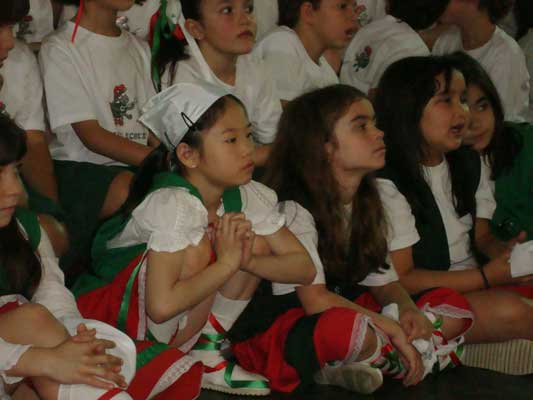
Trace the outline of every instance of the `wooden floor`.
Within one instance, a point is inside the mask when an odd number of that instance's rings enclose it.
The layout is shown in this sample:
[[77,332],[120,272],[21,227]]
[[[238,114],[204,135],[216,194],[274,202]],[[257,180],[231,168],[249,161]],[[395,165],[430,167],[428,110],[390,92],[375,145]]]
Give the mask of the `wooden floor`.
[[238,400],[243,399],[250,400],[254,399],[297,400],[346,400],[350,399],[377,400],[533,400],[533,375],[519,377],[500,374],[484,370],[464,367],[446,372],[438,376],[430,376],[415,388],[404,388],[397,382],[387,380],[384,386],[372,395],[365,396],[349,392],[333,387],[318,386],[307,393],[294,394],[290,395],[274,394],[268,397],[253,397],[231,396],[209,391],[203,391],[199,400]]

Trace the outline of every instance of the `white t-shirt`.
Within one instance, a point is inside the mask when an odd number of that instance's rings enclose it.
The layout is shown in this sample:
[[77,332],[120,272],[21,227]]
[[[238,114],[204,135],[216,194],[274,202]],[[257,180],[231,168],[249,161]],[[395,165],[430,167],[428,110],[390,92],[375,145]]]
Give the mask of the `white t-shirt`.
[[279,17],[279,13],[278,4],[277,0],[254,0],[254,13],[256,18],[257,26],[257,41],[261,40],[262,38],[277,26]]
[[54,30],[53,12],[51,0],[29,0],[30,9],[28,15],[23,18],[19,23],[15,25],[14,30],[15,36],[19,39],[24,41],[27,43],[41,42],[45,36]]
[[30,130],[45,131],[45,121],[43,107],[43,86],[39,67],[35,55],[23,41],[16,40],[14,48],[9,53],[9,55],[0,71],[0,75],[3,75],[4,83],[0,91],[0,112],[9,116],[24,130]]
[[[473,268],[477,265],[472,253],[469,233],[473,227],[474,222],[470,214],[459,218],[455,209],[451,187],[451,179],[448,164],[446,160],[437,166],[423,168],[426,180],[435,199],[442,217],[448,242],[451,263],[450,270]],[[419,236],[415,224],[415,218],[407,201],[392,181],[384,179],[378,179],[378,188],[385,210],[389,227],[389,250],[393,251],[411,246],[415,243],[407,244]],[[477,218],[491,219],[496,206],[487,166],[482,162],[480,182],[475,195]],[[432,266],[416,266],[423,268]]]
[[360,15],[359,20],[362,26],[366,25],[374,21],[376,21],[386,16],[386,0],[357,0],[357,5],[359,6],[363,5],[367,9]]
[[171,81],[168,68],[162,78],[162,87],[165,88],[174,84],[186,82],[193,83],[208,80],[214,84],[223,88],[240,99],[246,107],[248,115],[253,128],[253,135],[256,142],[263,144],[268,144],[274,142],[278,122],[282,112],[281,103],[273,80],[270,71],[262,61],[258,60],[249,54],[239,56],[237,60],[236,82],[234,86],[229,85],[217,78],[204,59],[198,60],[193,56],[187,60],[179,62],[176,67],[175,74]]
[[151,17],[158,11],[160,4],[160,0],[145,0],[141,4],[135,3],[129,10],[125,11],[119,12],[117,21],[119,26],[134,34],[138,37],[147,40],[149,35]]
[[280,26],[271,32],[257,44],[253,53],[254,57],[264,60],[272,72],[279,96],[283,100],[289,101],[308,91],[339,83],[338,77],[323,55],[320,59],[318,64],[311,59],[295,31],[285,26]]
[[519,45],[520,45],[526,58],[527,67],[529,72],[530,78],[529,108],[529,111],[527,120],[531,123],[533,123],[533,28],[531,28],[526,35],[522,37],[519,41]]
[[527,69],[525,57],[521,49],[516,42],[500,28],[496,26],[493,36],[486,44],[477,49],[464,51],[460,29],[452,28],[440,36],[437,40],[432,51],[434,55],[443,55],[452,53],[456,51],[463,51],[478,61],[485,69],[495,85],[501,98],[504,107],[506,120],[515,121],[523,121],[528,112],[530,87],[529,81],[530,77]]
[[74,45],[70,42],[74,26],[73,22],[67,22],[53,34],[47,37],[43,42],[40,53],[40,61],[46,95],[50,125],[55,136],[50,146],[53,159],[93,163],[107,165],[122,165],[116,161],[92,152],[85,147],[72,128],[73,123],[96,119],[101,127],[120,136],[141,144],[147,144],[148,130],[137,121],[142,107],[147,100],[155,94],[150,75],[150,52],[147,44],[126,31],[122,31],[120,37],[111,37],[95,34],[79,26]]
[[429,56],[430,52],[426,45],[416,31],[407,24],[389,15],[365,26],[359,30],[352,40],[345,53],[340,75],[340,83],[349,84],[366,93],[377,87],[384,72],[393,63],[401,59],[412,56]]
[[[316,271],[316,275],[314,280],[310,285],[326,284],[326,279],[323,264],[318,253],[318,235],[313,216],[304,208],[294,201],[285,201],[280,204],[280,211],[285,215],[287,228],[298,238],[300,242],[308,252],[314,264]],[[391,265],[389,269],[380,268],[378,273],[371,273],[362,281],[359,284],[363,286],[372,287],[383,286],[399,280],[398,276],[390,260],[386,260]],[[272,282],[273,295],[283,295],[295,291],[296,287],[301,286],[296,284],[284,284]],[[347,218],[349,217],[350,207],[346,207],[347,214]]]
[[[180,251],[191,245],[198,245],[207,232],[208,226],[208,213],[201,201],[184,188],[163,188],[149,194],[133,212],[130,220],[122,232],[107,244],[111,248],[131,246],[147,242],[147,248],[159,252],[175,252]],[[251,223],[253,231],[258,235],[269,235],[276,232],[285,225],[285,218],[278,210],[277,196],[274,191],[255,181],[251,182],[240,187],[240,191],[242,203],[242,211]],[[161,324],[157,324],[148,317],[148,328],[158,340],[168,342],[179,327],[186,325],[187,311],[180,314]],[[224,215],[224,208],[222,204],[216,213],[220,216]],[[146,261],[141,269],[140,275],[145,277]],[[141,281],[140,285],[141,291],[145,284]]]

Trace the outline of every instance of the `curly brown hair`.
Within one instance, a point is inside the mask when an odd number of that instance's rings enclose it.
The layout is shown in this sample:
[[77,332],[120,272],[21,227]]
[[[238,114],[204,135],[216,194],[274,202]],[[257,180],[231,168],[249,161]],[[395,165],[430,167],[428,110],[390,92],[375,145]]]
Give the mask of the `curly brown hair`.
[[334,131],[335,125],[353,103],[367,98],[364,94],[351,86],[341,85],[334,85],[305,94],[289,103],[283,113],[279,123],[277,135],[266,170],[264,182],[278,193],[280,200],[293,200],[308,209],[315,219],[319,237],[318,250],[324,263],[328,280],[357,283],[364,279],[370,273],[385,265],[385,258],[387,253],[386,228],[383,207],[378,194],[373,175],[365,175],[353,199],[351,219],[347,225],[345,219],[346,212],[340,198],[338,183],[335,177],[325,150],[326,142],[335,144]]

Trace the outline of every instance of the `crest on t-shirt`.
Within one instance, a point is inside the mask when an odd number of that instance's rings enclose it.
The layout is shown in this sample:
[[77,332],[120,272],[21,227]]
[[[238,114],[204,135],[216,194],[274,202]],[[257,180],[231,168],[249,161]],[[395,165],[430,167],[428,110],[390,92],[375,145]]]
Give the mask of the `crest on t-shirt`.
[[355,62],[353,65],[354,70],[355,68],[355,72],[358,72],[359,70],[364,69],[369,65],[372,52],[372,48],[370,46],[366,46],[362,52],[357,55],[356,56]]
[[111,110],[114,118],[115,125],[120,126],[124,126],[124,118],[130,120],[134,117],[128,112],[135,108],[136,102],[135,100],[130,100],[130,99],[127,93],[127,89],[125,84],[115,86],[113,93],[114,98],[110,105]]
[[20,40],[24,40],[25,36],[33,34],[34,32],[31,28],[31,24],[33,21],[33,17],[30,15],[26,15],[28,16],[23,17],[21,21],[18,24],[18,29],[16,35],[16,37]]
[[357,19],[360,26],[362,27],[369,24],[372,20],[367,10],[365,8],[359,15]]
[[9,118],[11,118],[7,110],[6,104],[1,101],[0,102],[0,115]]

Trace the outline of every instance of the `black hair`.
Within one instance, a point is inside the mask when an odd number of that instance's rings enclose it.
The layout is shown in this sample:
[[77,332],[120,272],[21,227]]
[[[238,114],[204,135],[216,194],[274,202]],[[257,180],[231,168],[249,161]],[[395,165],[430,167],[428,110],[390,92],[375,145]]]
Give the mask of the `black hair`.
[[515,0],[514,14],[518,27],[516,38],[517,40],[524,36],[528,31],[529,29],[533,28],[533,1],[529,0]]
[[[185,166],[181,163],[177,156],[175,149],[170,151],[162,144],[148,155],[139,168],[132,182],[128,197],[121,210],[122,213],[127,214],[131,213],[144,199],[152,186],[155,175],[164,172],[174,172],[185,177],[186,170]],[[239,99],[232,95],[227,95],[218,99],[190,128],[179,143],[184,143],[202,153],[202,132],[214,126],[218,120],[226,111],[230,101],[234,101],[244,109],[244,105]]]
[[[444,76],[444,91],[448,91],[452,76],[455,69],[451,60],[445,57],[409,57],[392,64],[385,72],[380,80],[374,105],[376,113],[378,127],[385,132],[385,141],[387,146],[386,167],[397,173],[401,186],[409,189],[404,195],[411,206],[416,217],[420,216],[425,205],[420,203],[424,196],[424,188],[426,184],[422,168],[425,155],[424,147],[425,143],[420,124],[424,110],[429,101],[440,90],[436,78],[440,75]],[[474,207],[473,200],[469,195],[470,191],[469,184],[465,177],[463,161],[459,156],[460,152],[452,151],[446,155],[450,170],[452,189],[455,201],[455,207],[459,215],[463,215]]]
[[[15,294],[20,294],[26,297],[31,298],[40,281],[42,273],[41,264],[28,241],[24,237],[14,217],[8,225],[0,229],[0,268],[5,281],[0,284],[0,295]],[[8,117],[0,115],[0,166],[3,167],[21,160],[26,153],[26,135],[24,130],[20,128]]]
[[490,18],[493,23],[497,23],[499,21],[508,14],[511,9],[513,5],[513,0],[479,0],[479,9],[486,10]]
[[523,143],[519,141],[517,136],[507,131],[504,121],[504,109],[496,87],[487,73],[477,60],[462,52],[457,52],[448,57],[452,60],[454,67],[462,72],[466,80],[467,86],[473,85],[478,86],[487,98],[491,106],[494,116],[494,132],[491,140],[487,148],[483,150],[482,154],[486,157],[492,170],[492,178],[495,179],[503,173],[507,171],[513,166],[514,160],[517,155],[521,150]]
[[436,22],[444,12],[449,4],[450,0],[388,0],[388,13],[393,16],[405,22],[415,30],[417,31],[428,28]]
[[322,0],[278,0],[279,18],[278,25],[286,26],[290,28],[295,28],[299,21],[301,6],[305,3],[311,3],[314,9],[319,9]]
[[0,3],[0,26],[4,25],[8,25],[15,24],[22,20],[29,12],[29,0],[2,0]]
[[[163,27],[163,31],[160,40],[160,49],[153,61],[155,66],[160,76],[162,76],[166,68],[169,67],[169,76],[171,79],[175,75],[177,63],[180,61],[190,59],[187,50],[188,45],[186,40],[176,38],[170,31],[170,27],[167,25]],[[200,12],[201,0],[176,0],[181,2],[182,12],[185,19],[190,19],[198,21],[201,21],[201,14]]]

